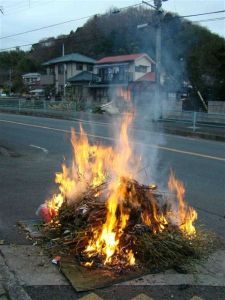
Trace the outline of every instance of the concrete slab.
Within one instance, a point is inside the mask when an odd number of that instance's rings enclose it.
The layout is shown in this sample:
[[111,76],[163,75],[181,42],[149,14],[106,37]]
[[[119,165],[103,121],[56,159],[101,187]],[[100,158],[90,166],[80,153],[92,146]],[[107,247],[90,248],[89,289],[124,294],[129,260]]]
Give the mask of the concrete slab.
[[43,236],[43,235],[39,229],[39,225],[40,227],[42,223],[42,221],[38,219],[27,220],[19,221],[17,222],[18,226],[19,226],[32,238],[42,238]]
[[128,281],[118,284],[119,285],[128,286],[126,285],[133,286],[165,286],[172,285],[177,286],[181,285],[202,286],[225,286],[225,277],[221,278],[217,278],[209,275],[193,274],[151,274],[144,276],[134,280]]
[[[52,265],[51,260],[49,257],[43,254],[43,250],[37,246],[20,245],[16,246],[2,245],[0,249],[4,256],[4,258],[11,271],[14,271],[21,284],[25,286],[42,286],[69,285],[69,283],[59,271],[57,266]],[[200,261],[195,270],[196,270],[194,274],[182,274],[178,273],[174,270],[167,270],[166,272],[157,274],[151,274],[117,284],[121,286],[176,286],[180,285],[201,286],[225,287],[225,250],[218,250],[211,255],[206,261]],[[86,274],[85,281],[94,280],[90,273]],[[108,285],[113,284],[112,280]],[[79,282],[76,281],[76,286]],[[78,275],[76,271],[76,278]]]
[[3,254],[8,266],[10,270],[14,271],[22,286],[23,285],[29,286],[42,285],[69,285],[68,281],[65,278],[58,270],[57,266],[52,265],[50,258],[43,254],[43,250],[39,247],[27,245],[18,245],[14,246],[8,245],[3,245],[5,246],[0,246],[0,250]]
[[137,279],[128,281],[118,284],[119,285],[129,285],[133,286],[150,285],[183,285],[206,286],[220,286],[225,287],[225,250],[218,250],[212,254],[207,260],[201,261],[195,266],[195,273],[191,274],[180,274],[173,270],[167,270],[166,272],[157,274],[151,274],[143,276]]

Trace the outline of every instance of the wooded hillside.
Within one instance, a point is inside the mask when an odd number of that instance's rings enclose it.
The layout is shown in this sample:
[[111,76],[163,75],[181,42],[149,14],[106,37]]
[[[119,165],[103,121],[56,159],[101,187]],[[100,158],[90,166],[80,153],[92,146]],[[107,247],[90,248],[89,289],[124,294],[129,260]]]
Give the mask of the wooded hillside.
[[[62,45],[64,42],[66,54],[74,52],[78,52],[97,59],[104,56],[142,52],[146,52],[155,60],[155,37],[156,19],[152,10],[141,8],[130,8],[115,14],[113,9],[104,15],[97,15],[88,20],[83,27],[77,28],[76,31],[71,31],[69,35],[65,35],[54,38],[50,37],[41,41],[37,44],[33,45],[29,52],[13,51],[10,54],[0,53],[0,66],[1,70],[7,68],[12,67],[16,73],[27,72],[41,70],[41,63],[47,60],[61,55],[62,51]],[[169,13],[164,13],[162,21],[162,64],[166,79],[178,88],[183,80],[189,80],[191,84],[199,89],[204,97],[208,100],[225,100],[225,40],[217,35],[212,33],[206,29],[183,19],[176,15]],[[143,29],[137,29],[137,24],[149,23],[149,26]]]

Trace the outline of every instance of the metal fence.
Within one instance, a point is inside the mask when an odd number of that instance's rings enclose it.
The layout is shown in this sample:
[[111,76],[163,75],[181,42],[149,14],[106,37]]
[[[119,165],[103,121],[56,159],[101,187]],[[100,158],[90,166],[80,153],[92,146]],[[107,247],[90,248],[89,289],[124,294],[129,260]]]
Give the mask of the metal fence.
[[191,111],[176,111],[170,110],[172,111],[166,110],[168,111],[164,111],[162,115],[162,119],[166,121],[178,121],[185,122],[193,124],[194,129],[195,128],[197,124],[207,124],[208,126],[212,126],[214,125],[219,126],[221,125],[222,127],[225,126],[225,114],[221,113],[210,113]]
[[[89,103],[78,104],[75,102],[58,101],[38,100],[14,99],[8,99],[0,99],[0,110],[5,111],[28,112],[43,112],[58,116],[70,116],[74,112],[78,111],[95,112],[101,112],[97,109],[101,109],[100,104],[97,106]],[[200,125],[215,126],[225,128],[225,114],[213,113],[208,113],[189,111],[184,111],[164,110],[162,113],[161,120],[167,122],[173,121],[178,122],[189,123],[195,132],[197,126]],[[103,110],[105,108],[102,106]]]
[[14,110],[19,112],[26,111],[35,111],[39,110],[48,112],[49,111],[61,111],[65,112],[80,111],[91,111],[96,108],[96,105],[93,105],[89,103],[79,103],[73,102],[59,101],[37,100],[15,99],[8,99],[4,98],[6,99],[0,99],[0,109],[3,110]]

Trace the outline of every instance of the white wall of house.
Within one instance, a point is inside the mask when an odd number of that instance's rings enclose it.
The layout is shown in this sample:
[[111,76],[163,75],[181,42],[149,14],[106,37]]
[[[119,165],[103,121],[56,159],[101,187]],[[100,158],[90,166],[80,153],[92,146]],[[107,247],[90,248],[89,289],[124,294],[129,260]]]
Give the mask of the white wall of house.
[[77,64],[80,64],[78,63],[70,62],[72,63],[67,63],[66,65],[67,75],[67,79],[79,74],[80,73],[84,71],[87,71],[88,69],[88,65],[84,63],[82,63],[83,67],[83,69],[81,70],[77,70]]
[[[84,71],[87,71],[88,69],[88,65],[90,65],[91,64],[83,63],[69,62],[65,64],[66,76],[65,80],[66,80]],[[56,93],[60,92],[62,89],[63,84],[64,86],[64,75],[59,73],[59,68],[62,66],[63,69],[63,64],[61,63],[59,64],[54,65],[55,84],[55,87]],[[78,70],[76,66],[80,64],[82,64],[83,67],[82,70]],[[51,73],[50,69],[53,67],[47,67],[47,74],[51,74]]]
[[[134,76],[134,80],[137,80],[143,76],[147,73],[152,71],[152,64],[147,57],[143,56],[144,57],[141,57],[135,60],[133,66]],[[147,67],[146,72],[136,71],[135,72],[135,67],[139,67],[140,66]]]

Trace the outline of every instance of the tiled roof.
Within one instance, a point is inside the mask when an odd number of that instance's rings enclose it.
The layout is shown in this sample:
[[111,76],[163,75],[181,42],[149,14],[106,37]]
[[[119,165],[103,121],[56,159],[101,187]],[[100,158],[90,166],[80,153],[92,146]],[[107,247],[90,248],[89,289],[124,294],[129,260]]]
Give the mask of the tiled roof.
[[95,60],[91,58],[81,54],[77,53],[74,53],[70,54],[55,58],[48,61],[42,64],[46,66],[49,65],[51,65],[59,63],[72,62],[80,62],[94,64],[95,62]]
[[90,81],[94,80],[93,79],[93,76],[96,76],[90,72],[86,71],[84,71],[68,79],[67,81],[72,82]]
[[156,80],[155,72],[149,72],[145,74],[145,75],[135,81],[148,81],[155,82]]
[[105,57],[97,61],[96,60],[96,64],[113,63],[120,62],[133,61],[143,56],[147,56],[153,63],[153,61],[147,54],[143,53],[138,53],[136,54],[123,55],[117,56],[113,56]]

